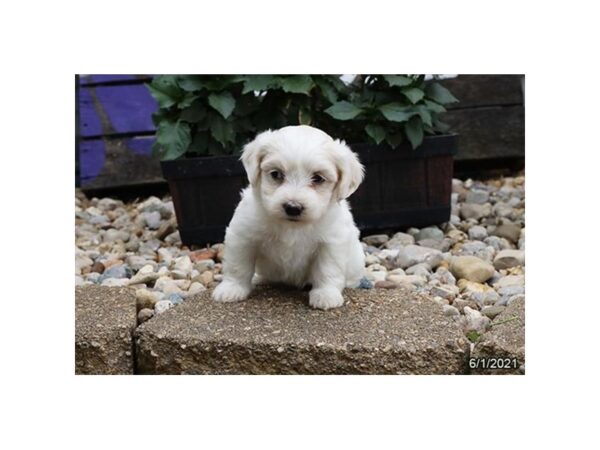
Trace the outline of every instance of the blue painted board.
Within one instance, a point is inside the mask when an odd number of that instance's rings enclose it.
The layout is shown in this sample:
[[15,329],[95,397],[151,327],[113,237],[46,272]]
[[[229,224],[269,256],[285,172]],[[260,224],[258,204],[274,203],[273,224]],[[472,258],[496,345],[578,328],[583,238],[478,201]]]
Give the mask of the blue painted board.
[[[84,87],[80,88],[80,103],[81,125],[80,130],[82,138],[124,134],[147,133],[154,132],[155,128],[151,118],[153,113],[157,111],[158,105],[144,84],[131,85]],[[102,117],[106,118],[102,124]]]

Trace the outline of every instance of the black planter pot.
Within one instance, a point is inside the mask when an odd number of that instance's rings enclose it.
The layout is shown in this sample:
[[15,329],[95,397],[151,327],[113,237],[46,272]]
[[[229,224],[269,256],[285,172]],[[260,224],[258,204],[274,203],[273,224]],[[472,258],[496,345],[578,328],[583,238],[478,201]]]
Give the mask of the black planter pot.
[[[370,144],[351,145],[366,169],[366,178],[359,188],[349,199],[355,220],[360,229],[372,231],[380,229],[415,226],[419,227],[448,221],[450,214],[451,183],[453,174],[453,157],[457,149],[457,135],[444,135],[426,137],[421,147],[414,151],[407,143],[396,149]],[[245,172],[238,156],[211,156],[161,162],[163,175],[168,182],[173,199],[182,241],[185,245],[222,242],[226,227],[240,198],[240,191],[248,184]]]

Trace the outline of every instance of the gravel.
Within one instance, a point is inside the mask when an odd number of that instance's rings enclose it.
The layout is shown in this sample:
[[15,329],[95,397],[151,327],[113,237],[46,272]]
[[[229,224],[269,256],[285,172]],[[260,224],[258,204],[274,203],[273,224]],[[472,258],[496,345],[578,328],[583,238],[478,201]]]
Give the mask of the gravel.
[[[525,176],[483,181],[454,179],[452,183],[452,215],[449,222],[435,226],[405,229],[366,236],[362,240],[366,256],[366,275],[361,282],[362,289],[394,289],[401,287],[416,293],[424,293],[444,308],[444,314],[459,319],[466,333],[471,331],[486,332],[489,321],[501,313],[506,306],[525,297]],[[222,278],[223,244],[218,243],[209,247],[186,247],[181,243],[171,197],[151,197],[128,203],[109,198],[88,198],[78,190],[75,209],[76,231],[75,267],[76,285],[134,286],[139,323],[185,302],[187,298],[216,286]]]

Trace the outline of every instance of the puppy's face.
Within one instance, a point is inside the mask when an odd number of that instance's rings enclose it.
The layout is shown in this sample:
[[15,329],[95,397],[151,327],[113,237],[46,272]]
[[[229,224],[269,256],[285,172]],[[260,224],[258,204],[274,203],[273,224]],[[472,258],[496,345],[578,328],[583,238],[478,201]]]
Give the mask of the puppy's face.
[[363,169],[356,156],[344,143],[337,141],[318,129],[306,126],[294,126],[262,133],[252,142],[245,147],[242,158],[249,179],[268,215],[275,220],[298,224],[311,223],[319,220],[327,210],[331,203],[346,198],[358,187],[363,177]]

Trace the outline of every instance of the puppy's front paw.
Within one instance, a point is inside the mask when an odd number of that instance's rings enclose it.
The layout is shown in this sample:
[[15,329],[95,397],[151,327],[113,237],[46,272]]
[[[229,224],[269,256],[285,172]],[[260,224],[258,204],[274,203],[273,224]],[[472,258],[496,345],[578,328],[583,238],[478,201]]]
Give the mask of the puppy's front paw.
[[251,291],[251,287],[240,284],[233,281],[228,280],[224,280],[217,286],[213,292],[212,297],[214,301],[223,302],[234,302],[244,300],[247,298]]
[[339,290],[335,288],[331,287],[332,288],[319,288],[311,290],[309,294],[309,303],[311,307],[325,310],[342,306],[344,302],[343,296]]

